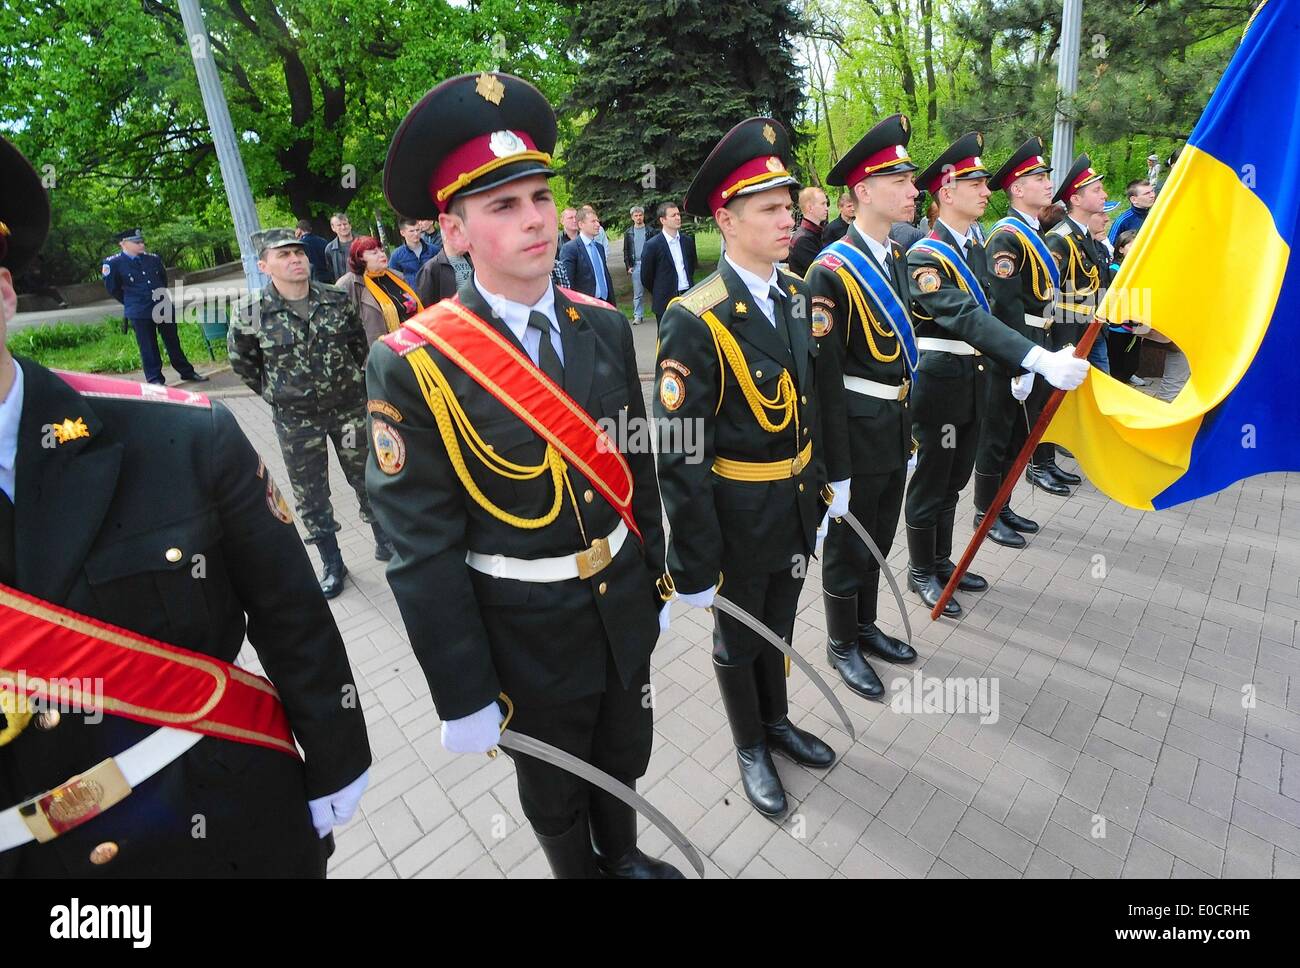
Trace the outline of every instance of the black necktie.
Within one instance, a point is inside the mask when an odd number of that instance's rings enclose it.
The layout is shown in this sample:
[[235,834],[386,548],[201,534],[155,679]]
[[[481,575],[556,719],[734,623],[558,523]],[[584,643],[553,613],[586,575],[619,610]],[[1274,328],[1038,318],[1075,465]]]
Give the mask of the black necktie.
[[783,298],[779,289],[773,286],[769,288],[769,296],[773,305],[773,315],[776,331],[787,347],[792,347],[788,328],[788,322],[784,313],[782,302]]
[[0,583],[12,585],[16,582],[15,508],[8,495],[0,488]]
[[530,314],[528,321],[529,326],[539,331],[539,340],[538,363],[541,370],[557,384],[562,385],[564,372],[562,364],[555,350],[550,338],[551,323],[547,316],[540,312],[535,311]]

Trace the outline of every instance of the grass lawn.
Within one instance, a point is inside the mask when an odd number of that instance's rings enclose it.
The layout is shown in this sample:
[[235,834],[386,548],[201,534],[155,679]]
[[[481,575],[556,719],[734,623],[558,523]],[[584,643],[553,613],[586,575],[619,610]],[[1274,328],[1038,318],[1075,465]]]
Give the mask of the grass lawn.
[[[12,335],[6,342],[11,353],[28,357],[47,367],[91,373],[124,373],[141,369],[139,350],[132,332],[123,333],[121,318],[107,317],[100,323],[80,325],[64,323],[26,329]],[[208,364],[211,360],[198,323],[179,323],[180,342],[187,357],[196,365]],[[221,341],[213,345],[217,362],[227,359],[225,343]],[[159,339],[160,351],[167,366],[165,350]]]

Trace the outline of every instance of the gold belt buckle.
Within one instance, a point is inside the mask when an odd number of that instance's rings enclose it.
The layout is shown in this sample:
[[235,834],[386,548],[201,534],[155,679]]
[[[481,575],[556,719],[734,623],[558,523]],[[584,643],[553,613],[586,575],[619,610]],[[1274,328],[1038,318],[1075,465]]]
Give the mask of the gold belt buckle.
[[791,460],[790,470],[791,472],[791,476],[798,476],[804,467],[804,464],[801,457],[797,455],[796,457]]
[[21,804],[18,809],[21,817],[38,842],[45,843],[97,816],[118,803],[131,793],[132,789],[113,758],[109,757],[84,773],[72,778],[62,785]]
[[580,578],[587,579],[592,577],[604,569],[612,560],[608,538],[598,538],[593,541],[589,549],[575,555]]
[[900,402],[906,400],[910,391],[910,381],[908,378],[904,378],[899,388],[899,392],[897,398]]

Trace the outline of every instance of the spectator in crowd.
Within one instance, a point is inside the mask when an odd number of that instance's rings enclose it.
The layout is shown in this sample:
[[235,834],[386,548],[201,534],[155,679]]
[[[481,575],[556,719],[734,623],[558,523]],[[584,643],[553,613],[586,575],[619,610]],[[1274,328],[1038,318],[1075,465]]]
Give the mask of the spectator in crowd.
[[1060,222],[1065,216],[1065,211],[1063,207],[1057,204],[1050,204],[1044,208],[1039,216],[1040,224],[1040,233],[1044,234],[1050,229]]
[[335,283],[344,275],[349,272],[349,250],[354,238],[349,217],[345,212],[336,212],[331,216],[330,223],[335,236],[326,246],[325,253],[328,270],[326,282]]
[[579,231],[577,209],[571,207],[563,210],[561,214],[561,227],[558,239],[559,246],[563,248],[564,244],[577,238]]
[[648,240],[643,251],[640,275],[644,290],[649,293],[656,320],[661,319],[670,300],[692,288],[697,262],[697,255],[694,237],[681,234],[682,216],[677,203],[667,202],[659,205],[655,213],[661,230]]
[[645,224],[644,207],[637,205],[630,209],[632,224],[625,232],[623,238],[623,253],[624,263],[632,280],[634,308],[633,313],[633,325],[640,324],[644,317],[644,291],[640,277],[641,258],[650,230]]
[[325,253],[327,243],[323,238],[313,233],[311,221],[307,219],[300,219],[296,224],[295,235],[303,245],[310,263],[312,279],[319,282],[333,283],[334,279],[328,278],[330,274],[330,269]]
[[1111,222],[1110,216],[1104,211],[1090,215],[1088,226],[1091,236],[1099,251],[1104,256],[1107,266],[1114,262],[1114,250],[1108,235]]
[[422,243],[428,246],[435,256],[440,252],[443,246],[440,229],[436,220],[428,219],[417,220],[417,225],[420,230],[420,236]]
[[116,300],[123,304],[124,332],[128,324],[134,333],[147,383],[165,385],[157,339],[160,334],[170,362],[184,382],[204,382],[208,379],[196,371],[181,347],[163,261],[159,256],[147,252],[141,228],[134,228],[116,235],[121,251],[102,262],[101,273],[106,290]]
[[405,241],[394,249],[388,258],[389,268],[402,275],[409,288],[415,285],[419,269],[435,255],[433,249],[422,240],[418,221],[410,218],[400,218],[398,224],[399,232]]
[[1130,208],[1115,219],[1109,233],[1109,239],[1113,244],[1121,233],[1131,230],[1136,233],[1144,223],[1154,203],[1156,195],[1152,181],[1140,179],[1129,182],[1126,191]]
[[362,323],[368,345],[372,345],[380,337],[395,330],[403,322],[424,308],[424,304],[403,278],[389,267],[389,260],[378,240],[368,235],[354,240],[349,249],[350,271],[338,280],[338,286],[348,293]]
[[563,264],[572,289],[612,303],[613,299],[613,288],[606,261],[605,250],[598,241],[601,225],[593,206],[585,205],[577,213],[579,232],[577,237],[565,243],[560,249],[559,259]]
[[469,254],[458,251],[448,238],[439,253],[421,268],[417,277],[415,292],[424,306],[432,306],[443,299],[453,297],[462,285],[471,278],[473,267]]
[[[1137,331],[1145,328],[1131,325],[1108,325],[1106,336],[1112,378],[1137,386],[1146,386],[1146,381],[1136,376],[1141,350],[1141,334]],[[1135,231],[1130,229],[1122,233],[1116,241],[1115,254],[1111,267],[1113,273],[1117,272],[1136,235]]]
[[855,203],[853,195],[846,191],[840,194],[837,201],[838,214],[836,218],[828,222],[823,232],[822,239],[823,247],[841,238],[847,233],[848,225],[852,223],[855,215]]
[[799,208],[802,218],[792,238],[787,263],[791,272],[802,278],[823,247],[822,239],[829,208],[827,194],[818,186],[807,186],[800,191],[798,198]]
[[1153,152],[1147,156],[1148,167],[1146,180],[1153,188],[1157,183],[1161,170],[1161,166],[1158,155]]

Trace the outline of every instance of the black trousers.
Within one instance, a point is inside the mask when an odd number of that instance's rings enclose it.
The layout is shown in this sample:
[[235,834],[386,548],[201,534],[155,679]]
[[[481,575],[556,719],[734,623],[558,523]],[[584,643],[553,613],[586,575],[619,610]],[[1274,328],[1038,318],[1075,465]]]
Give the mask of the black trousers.
[[186,380],[196,375],[193,364],[187,359],[180,344],[177,325],[173,324],[158,324],[148,317],[127,319],[134,332],[140,353],[146,381],[152,383],[163,383],[162,364],[156,337],[160,334],[171,365]]
[[981,428],[975,463],[975,472],[1004,479],[1028,436],[1030,427],[1035,423],[1053,389],[1042,376],[1035,376],[1034,386],[1028,398],[1022,403],[1011,397],[1009,381],[990,381],[985,413],[985,421]]
[[[890,473],[855,475],[851,482],[849,510],[877,544],[883,556],[888,557],[895,536],[902,507],[906,478],[906,465]],[[825,592],[845,598],[854,594],[870,594],[873,598],[878,587],[879,564],[865,544],[852,528],[842,522],[831,521],[823,550],[823,585]]]
[[[623,688],[613,656],[606,651],[606,684],[604,692],[554,706],[517,706],[508,727],[571,753],[631,787],[646,772],[653,740],[653,716],[648,663],[629,688]],[[593,830],[622,832],[618,836],[630,836],[630,843],[598,843],[602,855],[620,857],[635,845],[635,818],[633,809],[568,772],[527,755],[510,752],[515,765],[521,805],[534,831],[545,836],[559,836],[584,817],[593,817]]]
[[[806,566],[797,566],[792,563],[791,567],[777,572],[749,574],[731,574],[723,570],[723,581],[718,593],[751,614],[787,642],[791,642],[799,595],[803,585]],[[775,653],[784,664],[784,656],[759,635],[731,617],[716,611],[713,637],[713,657],[722,665],[739,665],[755,662],[766,652]]]
[[1142,342],[1142,338],[1129,333],[1117,332],[1107,329],[1105,335],[1107,341],[1111,371],[1111,376],[1125,384],[1134,376],[1139,365]]
[[961,489],[969,482],[974,465],[980,429],[975,421],[962,424],[913,423],[912,433],[918,445],[916,468],[906,490],[905,501],[906,525],[915,528],[937,527],[942,512],[956,507]]

